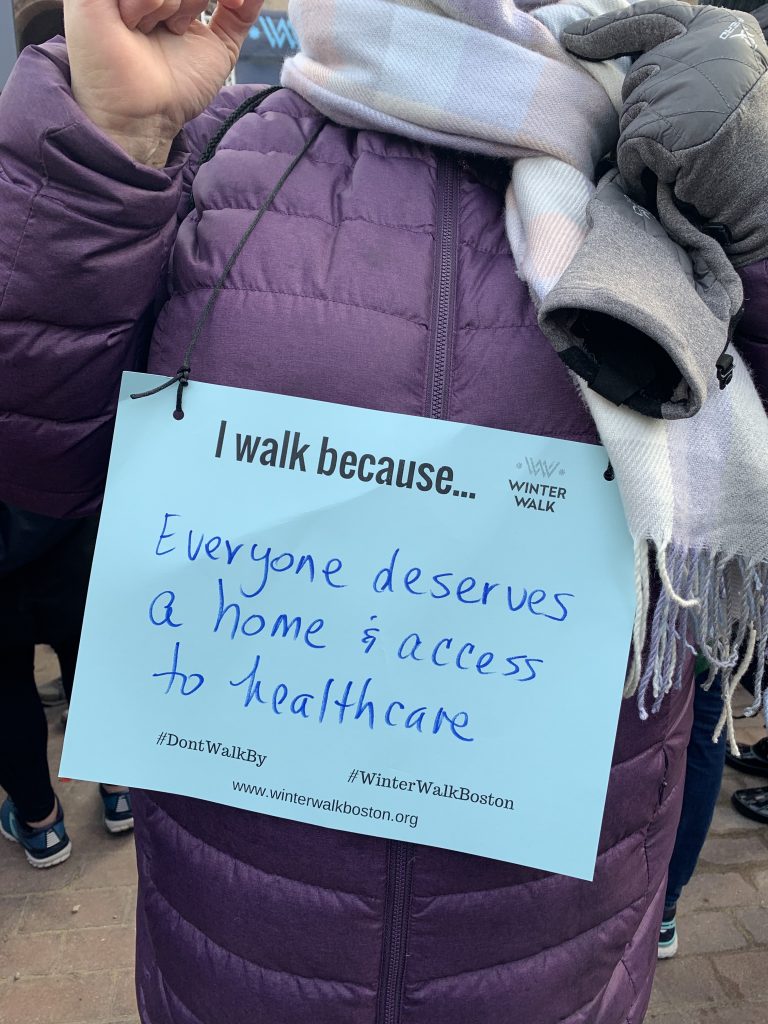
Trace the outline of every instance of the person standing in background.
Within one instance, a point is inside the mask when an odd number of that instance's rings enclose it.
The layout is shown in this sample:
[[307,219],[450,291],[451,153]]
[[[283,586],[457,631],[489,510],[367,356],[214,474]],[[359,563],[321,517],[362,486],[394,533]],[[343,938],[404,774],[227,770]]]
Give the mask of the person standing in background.
[[[58,657],[63,688],[68,701],[71,695],[98,520],[94,517],[68,521],[36,515],[0,503],[0,784],[8,795],[0,808],[0,831],[9,840],[19,843],[32,867],[47,868],[63,863],[70,856],[72,845],[64,824],[64,811],[51,785],[47,751],[48,730],[46,716],[34,681],[35,644],[50,644]],[[125,787],[101,785],[104,826],[113,833],[129,830],[134,826],[129,795]],[[104,722],[105,729],[116,727],[116,723]]]

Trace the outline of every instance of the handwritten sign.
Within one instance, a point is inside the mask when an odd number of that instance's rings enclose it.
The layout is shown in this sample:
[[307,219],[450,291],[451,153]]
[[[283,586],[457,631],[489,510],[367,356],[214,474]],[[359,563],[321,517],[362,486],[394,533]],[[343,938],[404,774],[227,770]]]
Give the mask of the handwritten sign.
[[[593,871],[629,645],[634,603],[632,548],[615,483],[605,481],[606,453],[598,447],[454,423],[384,413],[193,382],[186,391],[184,420],[173,420],[167,394],[133,402],[127,397],[160,381],[147,375],[125,374],[61,772],[65,775],[175,792],[329,827],[451,848],[589,879]],[[119,707],[120,729],[107,727]]]

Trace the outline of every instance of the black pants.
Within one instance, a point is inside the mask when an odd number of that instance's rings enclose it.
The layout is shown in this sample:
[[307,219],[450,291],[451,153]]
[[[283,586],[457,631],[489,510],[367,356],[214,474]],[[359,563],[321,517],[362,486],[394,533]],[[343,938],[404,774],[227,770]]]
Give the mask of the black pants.
[[51,644],[59,659],[63,683],[68,699],[71,693],[96,530],[95,519],[73,523],[71,532],[42,557],[2,577],[0,588],[0,784],[10,796],[24,822],[41,820],[52,812],[55,800],[50,778],[47,756],[47,720],[37,692],[34,676],[34,648],[37,643]]
[[[38,695],[34,675],[34,645],[7,648],[0,652],[0,784],[9,793],[23,822],[38,821],[48,816],[54,807],[55,797],[51,783],[47,755],[48,732],[46,715]],[[61,667],[62,679],[68,700],[71,694],[79,638],[75,637],[66,642],[59,642],[55,648]]]
[[687,761],[682,810],[669,870],[664,909],[669,910],[677,904],[683,890],[693,875],[711,824],[722,782],[725,763],[726,741],[725,732],[720,737],[718,743],[713,743],[712,737],[722,711],[722,692],[717,680],[709,691],[704,691],[697,682],[694,694],[694,715],[691,735],[687,750]]

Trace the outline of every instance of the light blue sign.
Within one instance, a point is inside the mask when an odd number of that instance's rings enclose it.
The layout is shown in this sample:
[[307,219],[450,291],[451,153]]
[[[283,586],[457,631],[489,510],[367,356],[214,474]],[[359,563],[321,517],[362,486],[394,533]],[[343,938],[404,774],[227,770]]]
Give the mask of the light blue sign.
[[[605,481],[606,452],[595,446],[192,382],[185,393],[185,419],[173,420],[170,392],[133,402],[128,395],[159,383],[159,378],[129,372],[124,379],[61,774],[178,793],[329,827],[454,849],[584,878],[592,878],[630,640],[634,603],[632,548],[615,483]],[[105,727],[120,708],[120,730]]]

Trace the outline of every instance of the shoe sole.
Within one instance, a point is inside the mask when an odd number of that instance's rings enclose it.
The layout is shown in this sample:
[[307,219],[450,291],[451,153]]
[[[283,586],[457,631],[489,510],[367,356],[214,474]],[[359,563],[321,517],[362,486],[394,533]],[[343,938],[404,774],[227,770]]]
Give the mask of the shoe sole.
[[[23,847],[27,862],[33,867],[39,869],[45,869],[56,866],[64,862],[70,857],[72,850],[72,845],[70,840],[64,848],[48,858],[42,859],[35,858]],[[13,835],[6,831],[4,827],[0,823],[0,832],[5,838],[14,843],[19,843],[19,840]]]
[[657,959],[662,960],[674,957],[678,951],[678,939],[676,934],[674,938],[668,945],[664,946],[659,945],[657,953]]
[[134,819],[132,818],[119,821],[111,821],[104,817],[104,824],[107,831],[111,834],[118,834],[134,829]]
[[731,804],[738,813],[747,818],[763,824],[768,824],[768,816],[764,813],[758,812],[747,806],[736,799],[735,792],[731,797]]
[[746,743],[739,743],[738,746],[741,756],[737,758],[732,755],[730,751],[725,752],[725,764],[744,775],[754,775],[760,778],[768,778],[768,760],[753,753],[753,745]]

